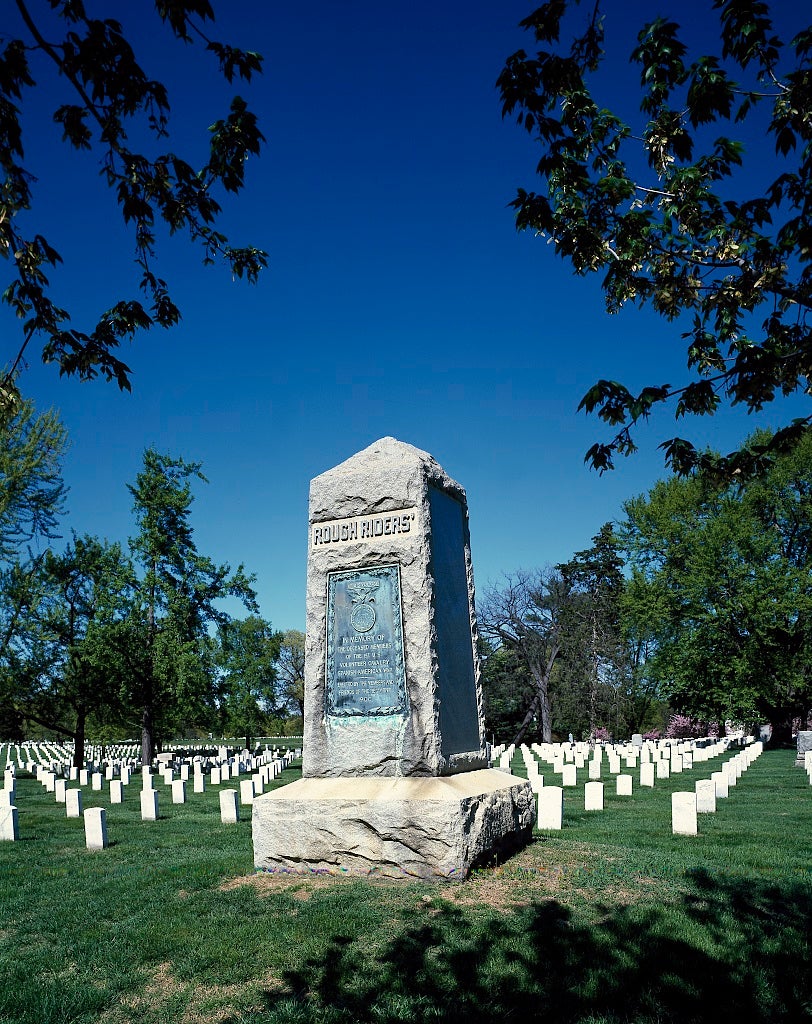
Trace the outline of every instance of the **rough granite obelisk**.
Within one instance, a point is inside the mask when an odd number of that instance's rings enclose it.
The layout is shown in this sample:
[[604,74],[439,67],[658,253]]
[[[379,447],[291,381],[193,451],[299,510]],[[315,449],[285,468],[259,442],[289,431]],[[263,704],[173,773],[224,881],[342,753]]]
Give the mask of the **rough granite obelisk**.
[[460,879],[485,858],[520,846],[530,838],[533,818],[533,793],[527,781],[487,768],[466,493],[426,452],[386,437],[310,482],[303,778],[253,801],[253,837],[256,868],[280,872],[327,872]]

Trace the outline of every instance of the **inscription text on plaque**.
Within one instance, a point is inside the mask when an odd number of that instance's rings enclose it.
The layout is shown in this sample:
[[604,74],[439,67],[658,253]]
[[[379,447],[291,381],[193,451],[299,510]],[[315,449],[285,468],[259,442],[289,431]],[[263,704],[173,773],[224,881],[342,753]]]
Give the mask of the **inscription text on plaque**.
[[334,716],[368,716],[406,714],[406,686],[404,660],[399,565],[369,567],[351,571],[328,573],[326,668],[326,712]]

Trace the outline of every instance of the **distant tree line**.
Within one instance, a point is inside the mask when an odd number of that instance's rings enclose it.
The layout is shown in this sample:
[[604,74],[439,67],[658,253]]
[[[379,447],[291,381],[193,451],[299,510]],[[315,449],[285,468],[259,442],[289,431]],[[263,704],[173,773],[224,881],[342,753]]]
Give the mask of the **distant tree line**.
[[[626,501],[622,521],[602,526],[590,547],[555,567],[511,574],[485,592],[479,611],[487,728],[500,740],[613,735],[618,738],[665,727],[673,711],[709,724],[733,719],[742,723],[771,722],[775,739],[788,739],[793,721],[807,722],[812,704],[812,435],[808,431],[794,449],[780,456],[762,476],[735,484],[701,471],[657,483],[649,493]],[[769,443],[769,435],[759,431],[747,441],[757,451]]]
[[[36,414],[29,401],[0,413],[0,735],[21,739],[31,727],[74,739],[77,763],[83,762],[85,737],[140,736],[144,760],[151,760],[164,738],[210,731],[241,736],[246,743],[302,712],[304,634],[276,632],[258,613],[253,577],[243,569],[215,563],[197,549],[191,518],[194,482],[205,481],[199,465],[147,449],[135,482],[129,488],[133,501],[134,533],[126,546],[75,533],[62,549],[55,546],[66,493],[61,478],[61,461],[67,434],[55,414]],[[239,599],[248,613],[244,619],[233,619],[220,608],[223,598]]]

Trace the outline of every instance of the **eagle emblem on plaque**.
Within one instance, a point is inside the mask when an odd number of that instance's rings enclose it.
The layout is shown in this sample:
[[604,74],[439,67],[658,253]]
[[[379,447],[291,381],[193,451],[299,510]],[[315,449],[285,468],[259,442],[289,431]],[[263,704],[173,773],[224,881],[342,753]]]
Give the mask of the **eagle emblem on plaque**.
[[377,620],[377,616],[374,606],[374,594],[380,585],[380,581],[367,579],[348,582],[346,588],[352,599],[352,608],[350,619],[351,623],[356,632],[365,633],[373,628]]

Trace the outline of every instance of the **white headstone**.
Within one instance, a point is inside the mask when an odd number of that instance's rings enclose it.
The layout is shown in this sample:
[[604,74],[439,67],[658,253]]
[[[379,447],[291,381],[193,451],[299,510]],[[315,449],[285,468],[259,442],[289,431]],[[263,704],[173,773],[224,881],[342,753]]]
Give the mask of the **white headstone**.
[[103,778],[100,772],[94,772],[91,777],[91,787],[93,791],[101,791],[103,787]]
[[177,779],[172,782],[172,800],[173,804],[185,804],[186,800],[186,782],[182,779]]
[[697,813],[716,813],[716,785],[713,779],[707,779],[705,780],[699,780],[695,783],[695,787],[697,804]]
[[585,811],[596,810],[604,810],[604,788],[603,783],[596,781],[590,781],[585,784]]
[[234,789],[224,789],[220,791],[219,797],[221,816],[221,822],[227,824],[233,824],[239,822],[238,792]]
[[601,776],[601,762],[592,758],[589,762],[588,768],[589,772],[588,776],[590,780],[600,780]]
[[541,830],[561,830],[563,819],[563,788],[556,786],[545,786],[538,792],[538,810],[537,827]]
[[616,777],[616,794],[619,796],[631,796],[633,792],[633,779],[631,775],[621,774]]
[[640,787],[646,787],[653,788],[655,784],[655,766],[653,762],[642,762],[640,765]]
[[240,802],[244,805],[252,805],[254,801],[254,788],[255,782],[251,779],[244,779],[240,781],[240,786],[239,790],[240,794]]
[[716,799],[722,799],[727,798],[729,794],[728,777],[724,771],[712,773],[711,778],[715,785],[715,791]]
[[195,772],[193,776],[193,789],[194,793],[204,793],[206,784],[204,775],[200,772]]
[[672,796],[672,830],[673,834],[690,835],[697,835],[697,798],[695,792],[674,792]]
[[141,816],[142,820],[157,820],[158,816],[158,793],[154,788],[141,789],[140,800]]
[[562,778],[561,783],[563,787],[573,787],[577,785],[577,774],[576,765],[567,763],[564,766],[561,774]]
[[70,818],[81,818],[83,813],[82,810],[82,791],[78,788],[67,789],[65,802],[66,808],[66,816]]
[[112,779],[110,782],[110,800],[111,804],[119,804],[123,803],[123,785],[120,779]]
[[84,817],[86,840],[86,848],[95,850],[107,848],[108,843],[105,808],[99,807],[94,807],[85,810]]
[[12,805],[0,805],[0,841],[15,841],[19,840],[19,835],[18,812],[17,807]]

